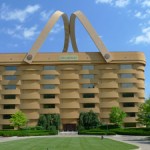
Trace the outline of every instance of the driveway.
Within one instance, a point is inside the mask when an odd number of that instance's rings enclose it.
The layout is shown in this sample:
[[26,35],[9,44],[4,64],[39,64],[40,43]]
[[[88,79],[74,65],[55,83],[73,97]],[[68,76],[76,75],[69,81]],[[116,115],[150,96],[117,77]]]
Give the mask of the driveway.
[[135,136],[121,135],[116,135],[114,136],[107,136],[107,138],[108,138],[119,141],[124,142],[131,144],[132,144],[136,145],[140,147],[140,150],[150,150],[150,135],[149,137],[147,136]]

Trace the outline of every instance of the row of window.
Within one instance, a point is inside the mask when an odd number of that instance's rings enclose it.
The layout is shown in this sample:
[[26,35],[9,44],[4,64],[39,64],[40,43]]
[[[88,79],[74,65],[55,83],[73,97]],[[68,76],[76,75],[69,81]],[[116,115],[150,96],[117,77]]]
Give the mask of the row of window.
[[[132,69],[132,65],[130,64],[121,64],[120,67],[120,69]],[[82,68],[84,70],[94,70],[94,65],[83,65]],[[43,69],[44,70],[56,70],[56,66],[46,65],[48,66],[44,66]],[[17,66],[7,66],[6,65],[5,70],[10,71],[12,71],[17,70]]]

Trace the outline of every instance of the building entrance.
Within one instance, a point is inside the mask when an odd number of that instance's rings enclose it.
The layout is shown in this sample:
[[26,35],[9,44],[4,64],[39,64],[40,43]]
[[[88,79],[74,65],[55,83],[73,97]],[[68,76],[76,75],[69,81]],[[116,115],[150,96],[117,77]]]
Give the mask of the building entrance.
[[64,131],[76,131],[76,124],[63,124],[63,127]]

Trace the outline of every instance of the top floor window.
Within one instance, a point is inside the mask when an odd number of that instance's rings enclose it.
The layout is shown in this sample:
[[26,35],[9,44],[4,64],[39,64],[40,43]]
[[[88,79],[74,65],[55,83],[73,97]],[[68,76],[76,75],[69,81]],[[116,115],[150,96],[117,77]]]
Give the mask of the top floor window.
[[93,70],[94,68],[94,66],[92,65],[83,65],[82,68],[84,70]]
[[56,66],[44,66],[44,70],[56,70]]
[[120,64],[120,69],[132,69],[132,65],[130,64],[122,64],[121,66]]
[[17,67],[15,66],[7,66],[6,65],[5,70],[9,71],[13,71],[17,70]]

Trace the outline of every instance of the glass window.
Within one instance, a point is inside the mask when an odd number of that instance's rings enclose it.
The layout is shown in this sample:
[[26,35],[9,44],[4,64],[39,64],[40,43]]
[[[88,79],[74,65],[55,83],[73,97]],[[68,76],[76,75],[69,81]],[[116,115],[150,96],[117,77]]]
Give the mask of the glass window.
[[126,115],[127,113],[127,117],[135,117],[136,116],[135,112],[127,112]]
[[95,104],[93,103],[86,103],[82,105],[84,106],[82,107],[87,108],[95,108]]
[[2,129],[13,129],[15,128],[11,125],[2,125]]
[[44,86],[43,84],[43,89],[55,89],[55,85],[53,84],[45,84]]
[[4,85],[4,89],[7,90],[11,90],[16,89],[16,85]]
[[123,103],[123,107],[134,107],[135,105],[135,103]]
[[92,74],[84,74],[83,73],[82,78],[87,79],[94,79],[94,75]]
[[124,123],[124,127],[136,127],[136,123]]
[[9,71],[13,71],[18,69],[17,68],[16,66],[7,66],[6,65],[5,70]]
[[83,93],[83,98],[94,98],[95,96],[95,94],[93,93],[85,93],[84,95]]
[[134,97],[134,93],[122,93],[122,97]]
[[44,70],[56,70],[56,66],[44,66]]
[[94,68],[94,66],[92,65],[83,65],[82,68],[84,70],[93,70]]
[[3,119],[10,119],[11,117],[11,115],[9,114],[4,114],[3,117]]
[[134,77],[133,74],[127,74],[129,73],[125,74],[121,74],[120,77],[123,78],[133,78]]
[[45,99],[51,99],[55,98],[55,94],[44,94],[43,97]]
[[15,105],[13,104],[5,104],[3,107],[3,109],[15,109]]
[[4,95],[4,99],[16,99],[16,95],[12,94],[8,94],[10,95]]
[[82,84],[82,88],[94,88],[94,84],[92,83],[88,84]]
[[43,75],[43,79],[55,79],[55,75]]
[[130,64],[122,64],[121,66],[120,64],[120,69],[132,69],[132,65]]
[[17,76],[15,75],[7,75],[3,78],[6,80],[16,80],[17,78]]
[[131,88],[135,85],[132,83],[122,83],[121,86],[123,88]]
[[43,108],[55,108],[55,104],[45,104],[44,103]]

